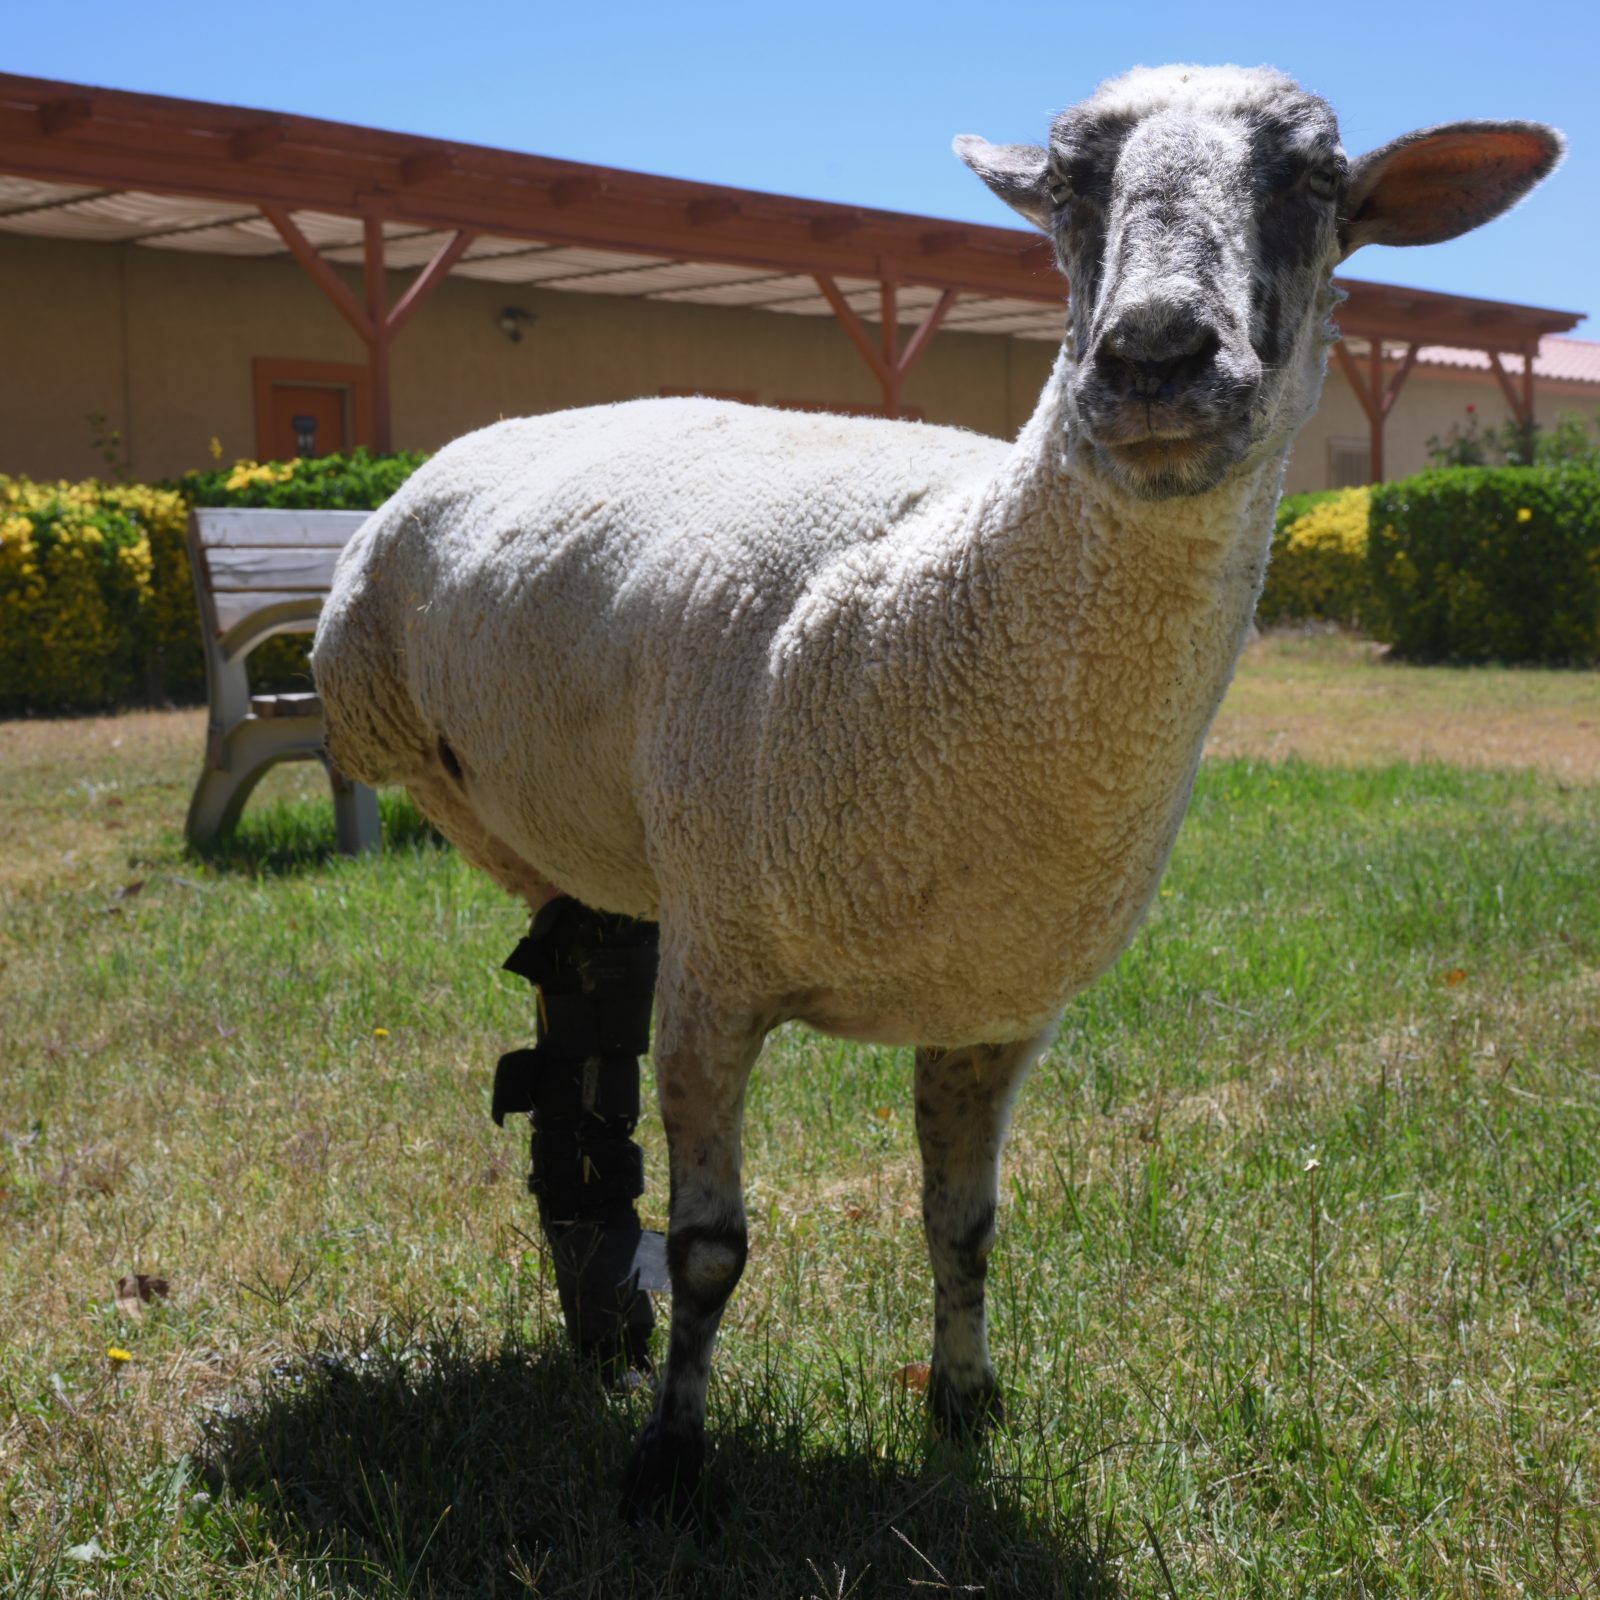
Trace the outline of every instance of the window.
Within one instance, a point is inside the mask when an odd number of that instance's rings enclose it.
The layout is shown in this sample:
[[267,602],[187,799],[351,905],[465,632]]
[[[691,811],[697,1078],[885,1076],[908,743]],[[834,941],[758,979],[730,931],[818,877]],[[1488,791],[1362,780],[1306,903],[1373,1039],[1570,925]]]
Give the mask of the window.
[[1328,467],[1327,483],[1329,488],[1341,488],[1365,486],[1372,482],[1369,440],[1349,438],[1332,438],[1327,441]]

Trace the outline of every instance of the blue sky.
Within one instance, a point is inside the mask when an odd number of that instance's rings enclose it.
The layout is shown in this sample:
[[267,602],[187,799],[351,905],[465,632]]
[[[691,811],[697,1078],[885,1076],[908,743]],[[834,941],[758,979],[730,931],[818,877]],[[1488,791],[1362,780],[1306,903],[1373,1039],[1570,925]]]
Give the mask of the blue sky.
[[1594,313],[1579,334],[1600,339],[1600,7],[1590,0],[1415,7],[1399,3],[1228,5],[1211,0],[1098,0],[1092,5],[1011,0],[967,4],[808,0],[805,5],[509,3],[505,0],[231,6],[180,0],[75,0],[69,5],[8,6],[3,66],[18,73],[261,107],[716,182],[979,222],[1014,221],[949,154],[953,133],[1040,142],[1053,113],[1127,65],[1172,60],[1276,64],[1334,103],[1352,154],[1419,126],[1462,118],[1510,116],[1549,120],[1567,131],[1572,148],[1564,168],[1517,212],[1462,240],[1418,250],[1368,249],[1350,263],[1353,276]]

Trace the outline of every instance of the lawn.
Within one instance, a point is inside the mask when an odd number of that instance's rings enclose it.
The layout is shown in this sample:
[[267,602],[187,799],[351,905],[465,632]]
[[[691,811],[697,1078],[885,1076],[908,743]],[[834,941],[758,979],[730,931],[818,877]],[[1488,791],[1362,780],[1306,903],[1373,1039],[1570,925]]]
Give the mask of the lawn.
[[[526,1139],[486,1115],[496,1055],[531,1038],[528,988],[497,970],[526,924],[514,906],[388,800],[395,847],[373,860],[329,859],[332,818],[309,769],[276,775],[227,856],[195,860],[179,834],[204,719],[189,711],[0,726],[0,1588],[10,1596],[869,1596],[1562,1596],[1600,1593],[1600,689],[1596,675],[1396,668],[1337,638],[1257,645],[1224,712],[1156,911],[1116,971],[1075,1003],[1023,1099],[1009,1156],[990,1298],[1009,1426],[970,1452],[928,1438],[911,1365],[926,1357],[931,1292],[920,1231],[907,1054],[783,1031],[756,1073],[745,1153],[752,1256],[718,1346],[705,1517],[688,1533],[630,1529],[615,1515],[615,1483],[649,1395],[601,1391],[568,1363],[524,1176]],[[653,1118],[644,1129],[654,1220],[665,1210],[664,1150]]]

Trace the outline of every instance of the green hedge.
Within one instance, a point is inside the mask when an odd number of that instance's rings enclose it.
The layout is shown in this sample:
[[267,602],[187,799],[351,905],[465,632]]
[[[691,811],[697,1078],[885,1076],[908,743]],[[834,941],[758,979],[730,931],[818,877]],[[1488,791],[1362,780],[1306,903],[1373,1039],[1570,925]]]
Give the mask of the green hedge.
[[[378,458],[358,449],[349,455],[277,464],[242,463],[161,486],[49,483],[0,476],[0,715],[80,712],[134,704],[198,701],[205,696],[203,654],[185,537],[190,505],[372,509],[384,502],[425,458],[416,452]],[[250,681],[257,692],[309,688],[308,635],[281,635],[264,642],[249,658]]]
[[377,509],[428,457],[422,452],[402,452],[376,457],[360,446],[352,452],[281,463],[239,462],[230,468],[188,473],[174,485],[189,504],[204,507],[232,506],[289,509]]
[[1600,471],[1584,464],[1547,467],[1441,469],[1372,490],[1368,568],[1378,605],[1377,630],[1402,656],[1417,659],[1590,665],[1600,661]]

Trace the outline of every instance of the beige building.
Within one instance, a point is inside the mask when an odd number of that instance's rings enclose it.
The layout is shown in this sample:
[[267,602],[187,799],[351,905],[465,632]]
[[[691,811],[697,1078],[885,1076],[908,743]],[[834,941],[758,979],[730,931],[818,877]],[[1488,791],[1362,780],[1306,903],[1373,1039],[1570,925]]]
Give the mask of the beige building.
[[[0,245],[0,471],[48,478],[106,474],[109,455],[135,479],[160,479],[223,457],[274,457],[364,443],[428,449],[499,417],[687,390],[776,405],[891,411],[1011,437],[1030,413],[1055,351],[1065,307],[1061,283],[1035,235],[696,185],[255,112],[0,76]],[[1426,441],[1474,415],[1491,428],[1529,407],[1541,423],[1566,410],[1600,412],[1600,344],[1565,337],[1579,315],[1350,282],[1346,348],[1288,470],[1292,491],[1368,480],[1376,441],[1389,477],[1426,466]],[[1372,343],[1383,352],[1375,391],[1399,387],[1375,440]],[[1522,367],[1536,349],[1531,396]]]

